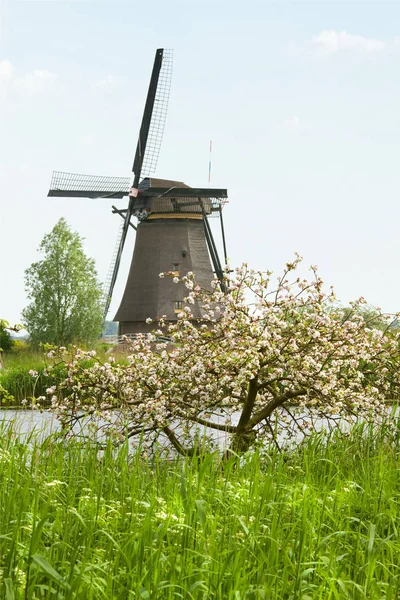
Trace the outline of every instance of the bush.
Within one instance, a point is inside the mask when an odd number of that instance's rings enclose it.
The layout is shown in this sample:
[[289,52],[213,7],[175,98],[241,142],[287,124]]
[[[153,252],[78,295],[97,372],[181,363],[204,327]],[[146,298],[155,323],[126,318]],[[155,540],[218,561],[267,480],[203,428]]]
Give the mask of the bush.
[[13,345],[13,341],[10,334],[6,329],[2,328],[0,328],[0,347],[4,352],[8,352],[12,349]]
[[18,339],[14,339],[13,342],[12,350],[13,354],[18,355],[22,354],[25,355],[30,352],[31,352],[31,348],[29,342],[26,341],[28,340]]
[[[63,365],[58,366],[51,370],[47,370],[43,364],[33,365],[29,367],[22,365],[13,367],[5,370],[0,376],[0,404],[8,406],[15,405],[20,406],[23,400],[32,398],[45,397],[47,401],[43,401],[44,406],[51,401],[45,390],[60,383],[66,375],[66,371]],[[37,376],[32,376],[28,371],[33,371],[37,372]]]

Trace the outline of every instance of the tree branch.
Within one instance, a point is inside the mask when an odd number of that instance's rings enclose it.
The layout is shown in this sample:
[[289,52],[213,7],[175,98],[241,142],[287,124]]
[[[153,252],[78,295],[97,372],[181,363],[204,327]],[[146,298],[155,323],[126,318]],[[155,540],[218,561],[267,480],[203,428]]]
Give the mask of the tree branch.
[[247,397],[237,426],[237,431],[239,432],[244,430],[249,422],[254,406],[257,395],[257,377],[250,380],[249,385]]
[[183,418],[188,418],[192,421],[202,425],[209,428],[229,433],[236,433],[239,427],[235,426],[226,424],[224,425],[212,422],[205,420],[200,417],[189,416],[183,415],[179,415]]
[[165,425],[162,430],[165,434],[173,447],[177,450],[178,453],[184,456],[188,456],[190,457],[194,455],[194,450],[185,448],[180,442],[175,433],[171,430],[169,426]]
[[264,419],[268,419],[274,410],[280,406],[286,401],[306,394],[306,390],[302,389],[300,390],[291,392],[287,392],[284,394],[279,396],[275,396],[273,400],[264,408],[254,415],[254,417],[249,421],[248,426],[253,427],[258,424]]

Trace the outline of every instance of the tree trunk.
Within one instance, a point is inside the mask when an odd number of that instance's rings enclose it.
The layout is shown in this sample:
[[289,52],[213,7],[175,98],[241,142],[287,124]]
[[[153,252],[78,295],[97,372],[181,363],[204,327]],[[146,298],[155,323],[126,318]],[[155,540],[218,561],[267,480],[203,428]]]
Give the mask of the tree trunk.
[[247,428],[240,431],[233,435],[232,441],[229,449],[239,454],[246,453],[255,441],[256,437],[256,433],[252,428]]

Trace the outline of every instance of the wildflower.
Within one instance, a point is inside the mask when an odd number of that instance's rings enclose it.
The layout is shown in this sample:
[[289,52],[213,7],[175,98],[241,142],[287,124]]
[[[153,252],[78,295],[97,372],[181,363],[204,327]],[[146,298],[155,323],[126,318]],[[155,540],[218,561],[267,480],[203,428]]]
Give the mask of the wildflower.
[[45,486],[48,487],[54,487],[62,485],[67,485],[66,482],[58,480],[54,480],[50,482],[45,482]]

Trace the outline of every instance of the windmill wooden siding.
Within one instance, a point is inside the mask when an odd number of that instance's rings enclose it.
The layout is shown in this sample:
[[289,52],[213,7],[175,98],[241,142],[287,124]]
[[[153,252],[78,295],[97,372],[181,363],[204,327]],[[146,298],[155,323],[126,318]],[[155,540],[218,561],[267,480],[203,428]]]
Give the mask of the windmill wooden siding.
[[[121,304],[114,318],[115,321],[119,321],[119,335],[130,333],[145,333],[154,329],[154,324],[146,324],[146,319],[164,315],[170,320],[176,320],[175,304],[189,294],[183,283],[175,284],[170,277],[160,278],[159,273],[173,271],[173,264],[179,264],[180,277],[192,270],[196,275],[196,281],[203,287],[211,290],[211,282],[214,277],[205,237],[203,219],[182,218],[157,219],[155,214],[153,218],[143,221],[138,225],[134,250],[129,275]],[[192,307],[195,318],[200,316],[198,308]]]

